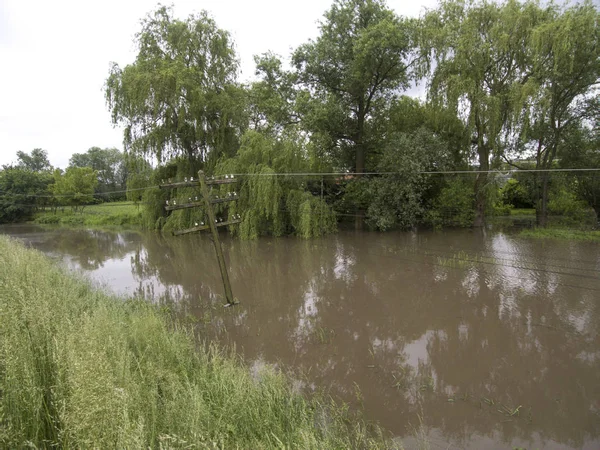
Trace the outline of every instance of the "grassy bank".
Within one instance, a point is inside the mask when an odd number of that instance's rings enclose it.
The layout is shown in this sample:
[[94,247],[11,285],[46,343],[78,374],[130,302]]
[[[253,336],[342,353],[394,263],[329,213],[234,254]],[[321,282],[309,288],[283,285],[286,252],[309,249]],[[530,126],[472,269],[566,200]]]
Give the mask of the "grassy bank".
[[587,241],[600,242],[600,231],[588,231],[554,228],[535,228],[533,229],[523,230],[520,234],[521,236],[530,238],[549,239],[575,240],[582,241]]
[[80,212],[75,212],[69,207],[53,212],[49,210],[37,212],[34,219],[34,223],[70,226],[109,227],[130,227],[134,228],[141,227],[142,223],[141,218],[141,205],[139,208],[132,202],[111,202],[87,206]]
[[534,208],[529,209],[527,208],[514,208],[510,210],[510,215],[513,216],[535,216],[536,212]]
[[0,448],[34,447],[39,448],[245,448],[389,448],[378,433],[367,436],[367,426],[360,420],[349,420],[346,410],[322,398],[306,398],[295,392],[284,375],[267,370],[253,376],[236,356],[213,345],[199,345],[192,332],[156,306],[139,301],[116,298],[93,288],[56,267],[40,254],[0,235]]

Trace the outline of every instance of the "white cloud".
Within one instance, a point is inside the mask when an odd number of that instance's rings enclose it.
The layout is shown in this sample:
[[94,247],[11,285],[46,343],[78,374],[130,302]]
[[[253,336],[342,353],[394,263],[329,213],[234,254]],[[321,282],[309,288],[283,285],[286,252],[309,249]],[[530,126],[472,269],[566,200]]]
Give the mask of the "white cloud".
[[[122,130],[112,128],[102,89],[112,60],[124,66],[134,60],[133,36],[139,29],[139,21],[147,13],[155,9],[156,3],[150,0],[112,0],[88,2],[64,0],[51,1],[3,0],[0,4],[0,57],[3,67],[0,73],[0,165],[14,161],[17,150],[29,151],[37,147],[46,149],[54,166],[65,167],[72,153],[83,152],[93,146],[122,148]],[[295,2],[277,0],[213,0],[195,1],[175,1],[175,14],[180,17],[202,9],[209,11],[219,26],[232,33],[241,62],[241,80],[252,78],[254,69],[253,56],[271,50],[286,58],[295,47],[318,34],[317,22],[331,3],[315,0]],[[401,15],[417,16],[424,5],[434,7],[435,0],[417,0],[413,2],[395,0],[387,3]]]

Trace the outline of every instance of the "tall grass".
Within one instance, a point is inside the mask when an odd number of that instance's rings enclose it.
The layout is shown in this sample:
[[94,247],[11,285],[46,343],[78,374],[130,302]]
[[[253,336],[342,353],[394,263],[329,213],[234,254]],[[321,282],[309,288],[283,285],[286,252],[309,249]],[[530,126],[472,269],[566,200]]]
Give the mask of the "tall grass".
[[82,211],[74,212],[69,208],[59,209],[54,212],[49,210],[43,211],[38,211],[35,216],[34,222],[41,224],[61,225],[65,226],[116,227],[123,227],[138,228],[142,227],[142,213],[139,206],[131,202],[109,202],[96,205],[90,205],[85,207]]
[[191,331],[156,306],[140,301],[118,299],[98,290],[56,267],[41,254],[0,235],[0,447],[75,448],[319,448],[387,448],[389,444],[377,429],[349,416],[347,410],[322,397],[307,398],[294,391],[285,376],[267,369],[254,377],[235,355],[216,346],[199,344]]
[[583,230],[566,229],[556,228],[534,228],[521,231],[520,236],[531,238],[546,239],[576,240],[583,241],[600,242],[600,231],[595,231],[591,230],[587,231]]

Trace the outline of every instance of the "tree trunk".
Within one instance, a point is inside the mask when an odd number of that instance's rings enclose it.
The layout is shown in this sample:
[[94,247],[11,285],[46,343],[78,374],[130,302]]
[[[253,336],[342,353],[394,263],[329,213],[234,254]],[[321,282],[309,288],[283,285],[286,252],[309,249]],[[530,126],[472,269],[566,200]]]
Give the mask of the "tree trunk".
[[474,188],[475,192],[475,217],[473,225],[475,227],[483,227],[485,224],[485,218],[486,196],[485,188],[488,179],[489,163],[489,148],[483,143],[481,137],[478,141],[479,170],[482,171],[477,175]]
[[548,172],[541,173],[542,179],[541,193],[536,210],[536,217],[537,225],[541,227],[546,227],[548,218],[548,180],[549,176]]
[[596,222],[595,226],[598,227],[600,226],[600,205],[595,205],[594,204],[593,209],[596,215]]
[[483,189],[487,181],[487,173],[479,173],[476,179],[475,186],[475,217],[473,225],[475,227],[483,227],[485,224],[485,193]]
[[[365,116],[363,105],[359,103],[359,108],[356,138],[355,144],[356,146],[356,157],[355,161],[356,165],[355,170],[357,179],[358,178],[362,177],[365,171],[366,153],[363,143],[363,139]],[[355,229],[359,231],[363,230],[364,224],[365,210],[361,208],[357,210],[357,214],[355,218]]]

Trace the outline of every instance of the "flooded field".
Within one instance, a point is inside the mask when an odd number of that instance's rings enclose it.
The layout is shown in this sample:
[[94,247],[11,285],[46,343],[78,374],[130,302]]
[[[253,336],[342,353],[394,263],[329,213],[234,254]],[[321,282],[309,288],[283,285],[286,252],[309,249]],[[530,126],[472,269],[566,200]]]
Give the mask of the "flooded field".
[[229,263],[233,292],[241,304],[223,309],[223,288],[209,236],[162,237],[156,234],[37,228],[30,226],[0,228],[72,268],[82,270],[112,291],[174,305],[184,314],[193,316],[210,337],[235,345],[252,367],[272,363],[291,373],[302,388],[324,390],[344,400],[399,437],[410,448],[425,438],[431,448],[464,448],[591,449],[600,448],[600,245],[594,243],[523,239],[510,232],[461,230],[435,233],[366,233],[344,232],[323,239],[307,241],[292,238],[264,239],[251,243],[224,238],[224,252]]

